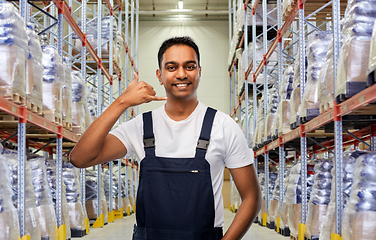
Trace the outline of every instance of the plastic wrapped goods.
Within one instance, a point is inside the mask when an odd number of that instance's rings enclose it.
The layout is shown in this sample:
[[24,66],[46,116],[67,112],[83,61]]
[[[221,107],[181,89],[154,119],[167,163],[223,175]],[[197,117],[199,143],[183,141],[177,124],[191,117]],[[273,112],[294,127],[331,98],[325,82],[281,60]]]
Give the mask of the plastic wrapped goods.
[[315,166],[315,182],[313,186],[310,200],[308,210],[308,214],[306,223],[307,225],[307,231],[304,235],[309,239],[314,238],[318,238],[322,230],[324,221],[327,211],[328,205],[330,201],[331,192],[333,175],[332,177],[331,171],[333,167],[333,158],[327,159],[319,159],[319,162]]
[[127,55],[124,43],[124,39],[121,32],[117,31],[116,34],[116,53],[115,58],[116,56],[116,62],[118,65],[120,69],[124,68],[125,64],[125,59],[127,58],[126,53]]
[[[72,71],[72,102],[73,100],[72,109],[72,121],[74,125],[78,127],[77,133],[82,133],[85,129],[85,110],[86,90],[86,86],[85,82],[82,78],[81,73],[78,71]],[[75,127],[72,128],[75,129]]]
[[253,106],[251,105],[249,105],[248,114],[248,118],[245,118],[243,114],[242,116],[241,123],[241,128],[244,134],[246,134],[246,121],[248,121],[248,137],[249,143],[252,147],[253,143],[254,137],[254,125],[253,110]]
[[329,44],[332,37],[332,31],[327,31],[323,32],[316,32],[312,34],[309,40],[307,49],[308,57],[307,56],[308,62],[308,77],[304,92],[303,99],[300,108],[300,118],[304,118],[304,122],[310,120],[319,115],[318,85],[319,81],[319,77],[320,71],[326,60],[326,56]]
[[[25,198],[24,208],[25,218],[25,235],[30,235],[31,239],[41,239],[41,226],[40,226],[38,214],[36,206],[36,196],[34,192],[34,188],[32,184],[31,177],[31,170],[30,166],[27,161],[25,164],[25,176],[24,174],[25,182],[25,190],[24,194]],[[9,175],[11,182],[13,204],[17,209],[18,205],[18,156],[16,151],[8,150],[3,150],[3,155],[6,159],[8,164]]]
[[342,226],[342,239],[347,240],[353,240],[357,239],[368,240],[375,240],[374,228],[374,224],[376,217],[376,199],[375,195],[376,183],[376,152],[362,155],[356,159],[354,170],[354,178],[351,190],[350,198],[344,210]]
[[[101,211],[99,214],[98,209],[97,184],[98,186],[97,178],[97,172],[95,171],[86,171],[86,196],[85,200],[87,213],[90,220],[95,220],[99,217],[100,213],[104,215],[104,223],[108,222],[108,214],[107,203],[104,191],[103,185],[103,181],[102,182],[100,186],[101,198],[100,196],[101,202]],[[102,179],[103,179],[103,175],[102,174]]]
[[[300,68],[300,55],[299,52],[295,61],[294,70],[294,72],[293,89],[290,100],[291,109],[290,116],[290,128],[293,129],[299,126],[299,117],[300,119],[299,113],[300,103],[301,105],[300,98],[300,75],[301,77]],[[307,76],[307,71],[306,73],[307,67],[307,60],[306,58],[305,65],[305,71],[304,73],[305,77],[304,78],[306,82]]]
[[265,124],[265,129],[264,131],[266,136],[266,140],[270,143],[273,139],[274,134],[275,136],[275,132],[272,131],[272,127],[274,123],[277,113],[278,103],[279,99],[279,95],[276,86],[274,86],[268,90],[268,103],[267,116]]
[[[112,179],[112,200],[111,198],[112,204],[112,210],[118,210],[123,207],[122,205],[120,206],[118,205],[118,201],[116,201],[118,198],[118,180],[116,174],[113,174]],[[110,201],[109,197],[110,185],[110,176],[109,171],[105,171],[103,180],[104,186],[104,190],[108,206],[108,209],[110,209]]]
[[26,70],[26,61],[28,54],[28,37],[26,33],[26,29],[22,17],[18,14],[18,10],[14,7],[12,3],[1,0],[0,5],[0,54],[2,57],[2,63],[0,66],[0,95],[10,98],[19,103],[24,104],[26,99],[26,76],[25,78]]
[[37,28],[36,24],[29,23],[27,24],[28,46],[28,57],[26,61],[26,93],[28,108],[35,112],[40,113],[43,108],[43,76],[42,55],[42,51],[38,35],[36,34]]
[[369,60],[372,31],[376,17],[376,2],[373,0],[358,1],[354,0],[349,2],[346,10],[347,16],[341,33],[345,36],[345,39],[341,49],[339,58],[336,90],[337,100],[341,101],[352,96],[366,88],[367,71]]
[[[270,196],[270,200],[268,210],[268,219],[267,221],[268,223],[273,225],[273,223],[275,224],[277,220],[279,210],[280,196],[280,175],[278,171],[277,177],[275,181],[275,185],[273,189],[272,195]],[[281,177],[285,178],[285,174]]]
[[[12,195],[13,195],[11,187],[11,182],[9,178],[9,172],[6,159],[3,155],[0,154],[0,167],[1,171],[0,178],[0,239],[7,240],[18,240],[19,234],[19,224],[18,219],[17,210],[14,206],[12,200]],[[0,153],[3,151],[1,149]]]
[[63,126],[68,127],[66,128],[70,129],[72,125],[72,81],[71,70],[68,63],[69,59],[65,57],[63,60],[64,76],[64,80],[62,88],[62,108]]
[[373,32],[371,40],[370,53],[369,62],[367,71],[367,75],[368,87],[376,82],[376,41],[376,24],[374,24]]
[[[286,187],[287,187],[286,194],[284,200],[287,204],[288,218],[288,223],[290,230],[291,236],[296,237],[298,232],[298,224],[301,223],[301,205],[302,201],[301,180],[301,163],[299,163],[294,166],[291,169],[289,180]],[[309,200],[311,189],[312,191],[312,186],[314,182],[314,175],[308,171],[307,176],[307,198],[305,201]]]
[[238,209],[241,203],[241,198],[238,190],[234,182],[235,181],[232,181],[231,186],[231,202],[232,210],[235,211]]
[[42,50],[43,56],[42,61],[44,70],[43,71],[43,109],[45,117],[46,117],[53,121],[61,124],[62,114],[62,85],[65,80],[65,74],[64,69],[61,58],[56,48],[52,46],[42,46]]
[[[350,195],[351,188],[353,181],[353,174],[355,162],[358,157],[362,155],[368,153],[365,151],[361,151],[358,150],[354,151],[347,152],[343,154],[343,165],[342,163],[343,171],[343,186],[342,184],[343,192],[343,199],[344,207],[347,203]],[[321,232],[319,238],[325,240],[330,240],[331,234],[335,232],[335,216],[336,212],[335,203],[335,177],[332,180],[332,186],[330,198],[330,203],[329,203],[327,212],[324,219]],[[332,168],[332,175],[335,176],[335,168]]]
[[256,130],[255,133],[254,138],[254,142],[255,146],[262,143],[264,141],[265,133],[264,108],[264,97],[262,94],[262,96],[258,103],[257,118]]
[[[56,212],[56,183],[56,160],[52,159],[49,159],[45,161],[45,163],[47,167],[47,174],[48,182],[52,196],[53,196],[52,200],[53,200],[55,211]],[[66,239],[70,239],[71,237],[70,222],[69,210],[66,198],[66,189],[65,184],[62,184],[62,224],[66,226]]]
[[72,233],[77,231],[77,234],[86,229],[85,224],[85,216],[81,201],[81,189],[80,180],[79,175],[80,177],[80,170],[74,167],[71,163],[63,162],[63,177],[64,183],[66,187],[66,198],[69,210],[70,226]]
[[31,181],[33,185],[36,198],[36,206],[39,218],[41,229],[41,233],[42,239],[57,239],[57,234],[56,228],[57,224],[56,219],[54,207],[52,200],[52,196],[49,187],[47,179],[47,173],[46,169],[45,160],[43,157],[37,157],[29,160],[31,168]]

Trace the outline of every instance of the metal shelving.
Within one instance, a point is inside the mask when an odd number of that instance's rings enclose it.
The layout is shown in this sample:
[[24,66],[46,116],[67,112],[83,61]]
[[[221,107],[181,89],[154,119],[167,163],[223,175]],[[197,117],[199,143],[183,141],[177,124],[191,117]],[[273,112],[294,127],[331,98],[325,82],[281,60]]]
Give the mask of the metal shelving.
[[[371,120],[365,120],[355,126],[349,123],[352,116],[366,113],[374,110],[372,103],[376,102],[376,84],[340,103],[335,103],[334,107],[285,134],[279,136],[273,141],[264,140],[262,145],[254,149],[255,160],[264,161],[265,175],[268,171],[269,158],[279,162],[280,174],[283,174],[285,166],[285,151],[289,149],[294,150],[299,149],[302,166],[302,199],[306,199],[307,190],[305,186],[307,175],[307,163],[308,155],[312,157],[324,152],[335,152],[336,178],[336,233],[340,235],[343,204],[341,187],[342,179],[342,151],[345,146],[356,145],[360,142],[370,141],[369,149],[375,151],[375,122]],[[307,0],[299,0],[292,6],[291,11],[282,24],[282,12],[281,1],[277,1],[278,20],[277,18],[278,32],[268,49],[266,45],[267,37],[264,37],[264,59],[256,59],[255,51],[247,58],[246,63],[244,92],[237,96],[236,85],[240,83],[235,78],[238,60],[235,56],[230,68],[230,115],[237,118],[242,112],[248,114],[248,105],[253,103],[254,109],[253,117],[256,122],[257,116],[256,108],[261,86],[255,83],[257,78],[262,72],[264,76],[263,96],[268,96],[267,92],[268,84],[270,58],[276,51],[278,55],[277,73],[276,75],[278,86],[281,82],[283,69],[286,63],[294,60],[295,56],[288,55],[287,48],[294,48],[293,54],[297,53],[297,46],[299,46],[300,72],[304,73],[305,59],[305,42],[310,33],[309,28],[317,29],[321,28],[313,25],[309,20],[313,17],[320,17],[321,24],[326,22],[331,24],[333,32],[334,44],[334,60],[335,64],[334,81],[336,81],[336,74],[340,48],[340,31],[339,22],[347,1],[334,0],[330,2]],[[244,33],[239,39],[238,48],[244,48],[244,54],[247,54],[247,17],[245,17]],[[248,10],[252,10],[253,23],[255,23],[256,16],[255,12],[260,1],[253,0],[252,8],[248,7],[248,0],[244,4],[245,16]],[[262,4],[263,8],[263,36],[267,35],[267,19],[265,10],[267,2],[263,0]],[[305,224],[306,216],[308,209],[307,202],[302,201],[302,224]],[[258,39],[255,24],[252,25],[252,38],[253,50]],[[301,92],[299,97],[303,97],[305,81],[303,73],[300,77]],[[282,42],[290,31],[292,39],[292,44],[288,46]],[[319,129],[334,129],[334,133],[312,133]],[[267,214],[268,193],[265,197],[266,206],[265,211]],[[248,84],[247,79],[251,77],[253,81],[253,85]],[[295,21],[299,22],[299,32],[296,27]],[[265,98],[264,109],[267,110],[267,102]],[[265,178],[265,189],[267,189],[267,180]],[[248,93],[252,95],[253,101],[249,98]],[[247,92],[251,85],[253,91]],[[231,11],[231,0],[228,5]],[[282,178],[279,185],[283,186]],[[279,199],[284,199],[282,193]],[[328,138],[323,140],[319,136]],[[282,207],[282,200],[280,200],[280,207]],[[348,129],[354,129],[350,133]],[[246,128],[248,131],[248,120]],[[276,151],[277,154],[270,155]],[[305,225],[300,226],[305,229]],[[247,63],[249,58],[250,64]]]
[[[33,7],[38,4],[38,10],[30,11],[31,6],[24,0],[19,0],[19,6],[20,12],[26,22],[31,21],[36,23],[50,35],[50,44],[57,46],[60,56],[67,56],[69,60],[69,66],[73,69],[80,71],[83,79],[97,88],[98,105],[97,110],[101,113],[103,103],[111,104],[115,96],[113,89],[113,81],[118,79],[118,96],[123,92],[132,76],[130,69],[137,72],[138,10],[138,0],[135,7],[134,1],[124,1],[126,12],[122,11],[124,3],[120,0],[116,0],[118,12],[118,30],[122,33],[127,56],[123,66],[113,67],[113,39],[114,33],[111,27],[108,42],[102,42],[101,31],[101,17],[107,12],[110,19],[110,27],[113,26],[114,16],[113,0],[105,0],[106,9],[102,11],[102,1],[94,2],[98,6],[91,9],[86,6],[92,2],[88,0],[82,1],[69,0],[69,4],[63,0],[54,0],[50,3],[46,2],[33,2]],[[57,167],[57,201],[56,205],[57,221],[60,235],[59,239],[65,239],[65,232],[62,223],[62,156],[68,154],[81,135],[76,134],[60,125],[50,121],[26,108],[0,96],[0,111],[4,114],[18,118],[18,120],[1,121],[1,138],[14,143],[18,144],[19,174],[18,190],[19,200],[20,235],[22,239],[27,238],[24,234],[25,221],[24,204],[24,190],[25,182],[24,175],[26,148],[30,147],[49,152],[56,155]],[[93,48],[92,42],[87,39],[86,32],[86,18],[88,10],[93,16],[92,21],[96,20],[99,34],[97,46],[110,44],[108,61],[101,59],[101,47]],[[73,44],[73,33],[81,41],[82,47],[77,55],[73,55],[72,50],[77,49]],[[82,196],[85,196],[85,169],[81,169],[81,182]],[[134,116],[133,108],[119,119],[119,124]],[[118,159],[118,178],[121,179],[122,159]],[[68,23],[69,33],[64,37],[64,23]],[[110,200],[110,208],[111,216],[114,215],[114,207]],[[109,162],[110,175],[113,175],[113,163]],[[128,27],[130,17],[132,21],[132,28],[130,32]],[[85,197],[80,198],[85,211]],[[77,24],[76,20],[81,20],[81,29]],[[118,189],[120,197],[121,181],[119,181]],[[137,181],[137,173],[136,173],[133,180]],[[133,46],[129,52],[128,48],[129,45]],[[127,9],[131,8],[131,16]],[[52,21],[57,21],[53,27]],[[119,207],[122,199],[119,197]],[[99,173],[98,180],[102,181]],[[101,169],[100,164],[96,169]],[[133,168],[137,172],[137,167]],[[133,36],[136,31],[136,37]]]

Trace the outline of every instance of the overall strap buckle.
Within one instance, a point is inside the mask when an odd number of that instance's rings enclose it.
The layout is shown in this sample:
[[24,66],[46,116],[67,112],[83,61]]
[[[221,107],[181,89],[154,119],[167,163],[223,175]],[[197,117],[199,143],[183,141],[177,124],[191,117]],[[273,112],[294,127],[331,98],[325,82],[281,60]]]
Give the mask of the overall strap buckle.
[[197,143],[197,147],[196,148],[198,149],[207,150],[209,143],[209,141],[207,140],[199,139]]
[[154,137],[152,138],[143,139],[144,147],[144,149],[151,148],[155,146],[155,141]]

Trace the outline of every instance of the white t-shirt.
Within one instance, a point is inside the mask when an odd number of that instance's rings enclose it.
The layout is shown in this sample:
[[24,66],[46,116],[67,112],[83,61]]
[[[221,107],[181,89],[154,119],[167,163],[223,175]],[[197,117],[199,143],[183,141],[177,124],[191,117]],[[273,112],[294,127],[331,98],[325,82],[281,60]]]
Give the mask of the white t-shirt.
[[[245,136],[235,121],[228,115],[217,110],[214,120],[209,144],[206,155],[206,159],[210,165],[212,183],[215,202],[215,227],[222,227],[224,223],[223,202],[222,194],[223,178],[223,173],[225,165],[230,169],[243,167],[248,165],[253,164],[253,150],[247,147]],[[162,157],[183,158],[191,158],[195,156],[196,148],[207,107],[201,101],[196,108],[187,119],[180,121],[174,121],[166,114],[164,106],[152,111],[153,126],[156,156]],[[118,128],[114,129],[110,133],[117,137],[124,145],[129,153],[135,153],[140,162],[145,156],[143,141],[143,121],[142,114],[129,121],[121,124]]]

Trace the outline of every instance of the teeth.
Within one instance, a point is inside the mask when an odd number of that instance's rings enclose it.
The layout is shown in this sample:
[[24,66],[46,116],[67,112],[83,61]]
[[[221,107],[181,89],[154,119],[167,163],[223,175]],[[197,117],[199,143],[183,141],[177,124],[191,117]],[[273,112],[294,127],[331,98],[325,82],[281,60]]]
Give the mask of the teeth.
[[188,85],[189,84],[176,84],[177,87],[184,87]]

